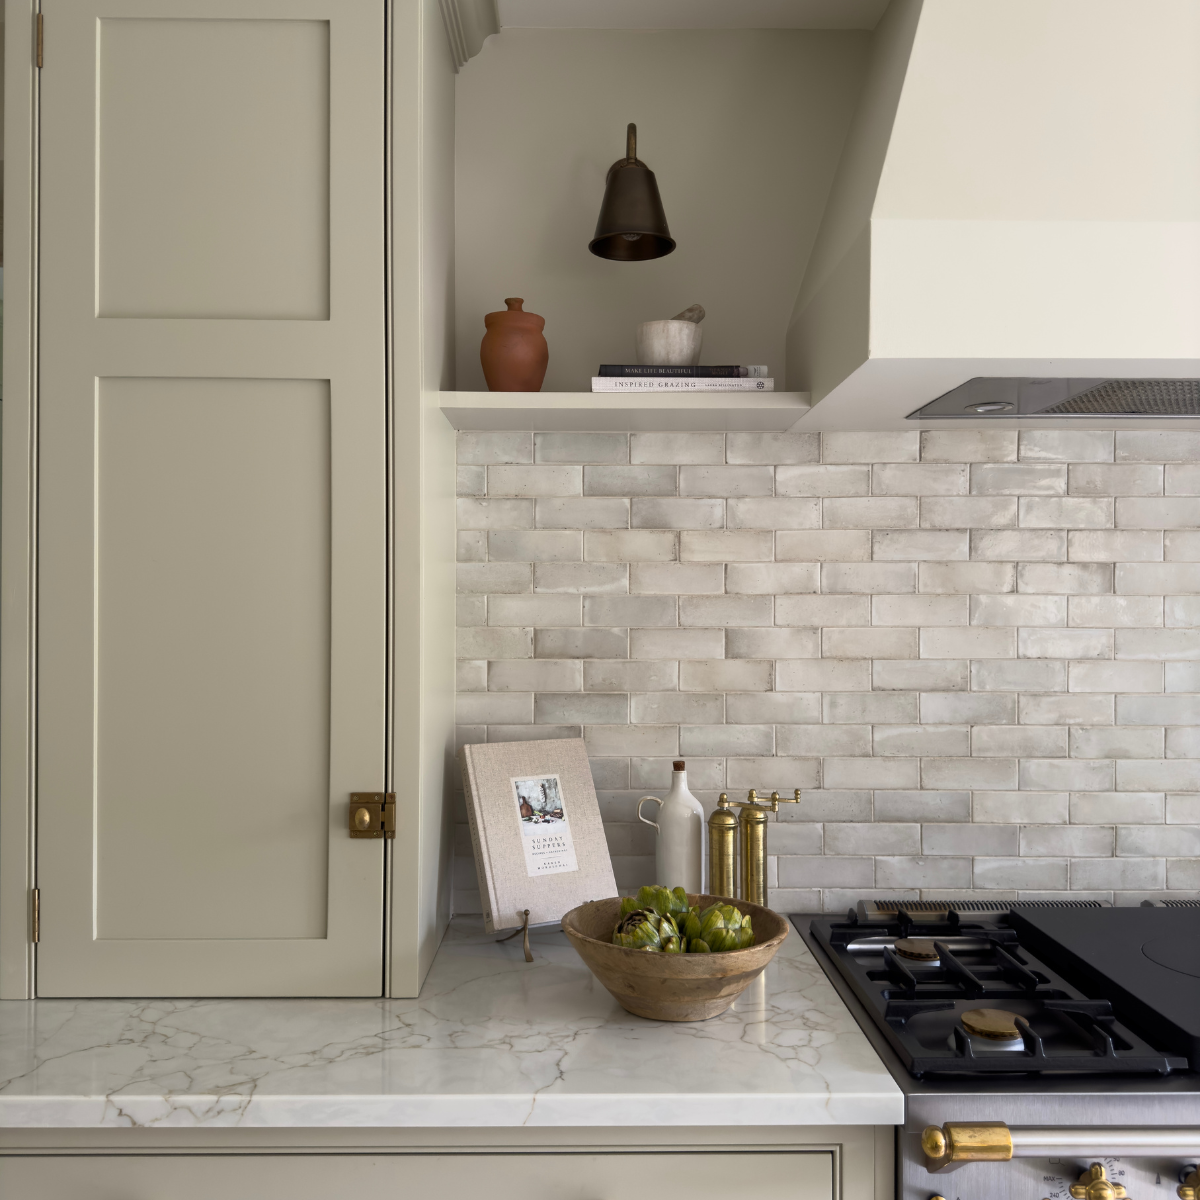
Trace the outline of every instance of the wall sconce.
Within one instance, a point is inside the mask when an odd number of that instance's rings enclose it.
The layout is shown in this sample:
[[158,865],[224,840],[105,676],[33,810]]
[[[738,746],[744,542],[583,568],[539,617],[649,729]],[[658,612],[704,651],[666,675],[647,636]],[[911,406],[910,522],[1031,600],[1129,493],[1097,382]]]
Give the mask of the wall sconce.
[[617,261],[638,261],[659,258],[674,251],[676,243],[670,236],[654,173],[636,157],[636,124],[630,123],[627,128],[627,157],[614,163],[607,172],[605,193],[593,238],[588,249],[597,256]]

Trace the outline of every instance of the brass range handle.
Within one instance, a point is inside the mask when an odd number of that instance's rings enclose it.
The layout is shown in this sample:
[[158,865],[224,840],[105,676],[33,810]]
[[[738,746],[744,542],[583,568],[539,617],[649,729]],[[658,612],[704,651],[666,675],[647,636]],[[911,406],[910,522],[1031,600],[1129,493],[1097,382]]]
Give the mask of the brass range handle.
[[1095,1162],[1080,1175],[1077,1183],[1070,1185],[1069,1191],[1073,1200],[1123,1200],[1127,1195],[1125,1188],[1119,1184],[1115,1184],[1107,1179],[1105,1169],[1102,1164]]
[[927,1171],[936,1171],[955,1163],[990,1161],[1009,1161],[1013,1156],[1012,1133],[1004,1122],[948,1122],[943,1126],[930,1125],[922,1132],[921,1145],[926,1157]]
[[1177,1195],[1180,1200],[1197,1200],[1200,1195],[1200,1167],[1191,1164],[1190,1171],[1177,1188]]

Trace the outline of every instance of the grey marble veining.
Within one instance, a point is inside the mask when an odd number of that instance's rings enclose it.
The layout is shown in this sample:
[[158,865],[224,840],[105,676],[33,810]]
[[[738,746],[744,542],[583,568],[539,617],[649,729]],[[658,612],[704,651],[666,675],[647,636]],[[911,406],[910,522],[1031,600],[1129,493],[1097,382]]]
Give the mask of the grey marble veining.
[[418,1000],[47,1000],[0,1003],[0,1127],[318,1127],[323,1126],[466,1127],[702,1124],[718,1113],[726,1124],[894,1124],[903,1120],[902,1095],[801,941],[793,932],[767,971],[726,1014],[703,1023],[652,1023],[626,1013],[596,981],[557,929],[533,934],[535,963],[524,963],[519,939],[501,946],[480,931],[478,918],[459,918],[452,924]]

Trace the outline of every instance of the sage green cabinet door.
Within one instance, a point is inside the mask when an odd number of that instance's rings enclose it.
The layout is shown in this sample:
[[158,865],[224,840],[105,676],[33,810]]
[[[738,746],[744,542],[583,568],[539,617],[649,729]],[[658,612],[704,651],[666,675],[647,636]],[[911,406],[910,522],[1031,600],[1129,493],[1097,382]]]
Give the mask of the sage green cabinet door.
[[37,798],[41,941],[36,954],[39,996],[380,995],[382,975],[383,842],[347,837],[348,794],[384,787],[386,592],[383,175],[384,49],[382,0],[44,0],[44,65],[40,75],[40,165]]
[[0,1189],[23,1200],[264,1200],[330,1200],[351,1196],[359,1200],[427,1200],[431,1196],[512,1200],[729,1200],[753,1195],[754,1200],[834,1200],[832,1153],[827,1152],[780,1152],[758,1150],[743,1153],[605,1154],[583,1153],[418,1155],[376,1155],[0,1158]]

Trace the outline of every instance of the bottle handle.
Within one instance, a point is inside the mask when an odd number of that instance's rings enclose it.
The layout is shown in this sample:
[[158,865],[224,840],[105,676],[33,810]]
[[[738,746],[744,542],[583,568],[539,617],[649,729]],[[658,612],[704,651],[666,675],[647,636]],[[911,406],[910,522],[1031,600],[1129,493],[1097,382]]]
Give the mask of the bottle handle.
[[659,805],[661,811],[662,800],[656,797],[650,796],[645,796],[639,800],[637,808],[637,815],[639,820],[649,825],[653,826],[656,830],[660,829],[658,823],[647,818],[642,815],[642,807],[647,801],[651,801]]

